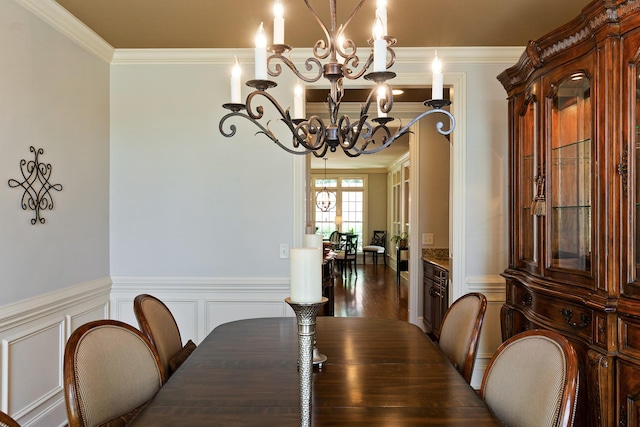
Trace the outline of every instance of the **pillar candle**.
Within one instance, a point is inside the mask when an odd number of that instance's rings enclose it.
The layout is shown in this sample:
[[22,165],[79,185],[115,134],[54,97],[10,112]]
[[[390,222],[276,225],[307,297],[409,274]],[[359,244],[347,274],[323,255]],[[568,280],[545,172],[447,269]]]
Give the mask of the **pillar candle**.
[[298,303],[319,303],[322,299],[322,266],[320,260],[322,256],[322,249],[316,248],[292,248],[290,252],[290,295],[291,301]]
[[236,57],[235,65],[232,67],[231,84],[231,102],[237,104],[241,103],[241,69],[238,62]]
[[260,80],[267,80],[267,59],[266,46],[267,44],[263,26],[262,22],[256,34],[255,41],[255,79]]
[[322,235],[320,234],[305,234],[304,243],[305,243],[305,247],[312,248],[322,248]]
[[273,44],[284,44],[284,12],[283,7],[280,1],[276,0],[274,4],[273,10],[274,14],[274,33]]
[[387,43],[383,36],[382,30],[382,26],[381,21],[377,20],[374,26],[374,72],[381,72],[386,70],[386,53]]
[[432,99],[436,99],[438,100],[443,99],[443,82],[442,65],[436,53],[435,57],[432,63]]
[[380,100],[386,98],[386,92],[384,88],[385,87],[379,87],[377,90],[377,100],[378,116],[379,118],[386,117],[387,117],[387,114],[383,111],[382,110],[380,104]]

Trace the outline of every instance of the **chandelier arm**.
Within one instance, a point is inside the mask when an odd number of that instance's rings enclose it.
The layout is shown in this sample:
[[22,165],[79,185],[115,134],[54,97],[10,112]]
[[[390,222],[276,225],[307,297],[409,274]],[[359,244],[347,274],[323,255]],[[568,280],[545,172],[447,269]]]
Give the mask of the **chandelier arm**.
[[248,120],[257,126],[260,130],[255,134],[263,134],[284,150],[292,154],[299,155],[305,155],[312,151],[310,150],[298,151],[289,148],[280,142],[270,130],[266,128],[256,120],[247,114],[238,112],[232,112],[225,115],[221,120],[219,124],[219,130],[222,135],[226,137],[233,137],[236,133],[237,129],[235,125],[232,123],[229,127],[230,131],[228,133],[222,128],[227,120],[233,117],[241,117]]
[[322,149],[321,151],[312,151],[313,155],[318,158],[320,158],[324,157],[329,147],[327,144],[323,144]]
[[[296,124],[294,129],[292,129],[294,147],[301,145],[307,149],[307,150],[315,152],[323,147],[325,140],[326,128],[321,119],[317,116],[312,116],[307,120],[303,120]],[[314,143],[309,140],[311,135],[316,135]]]
[[341,124],[346,121],[347,125],[346,134],[349,135],[348,142],[345,144],[341,134],[340,145],[343,150],[353,149],[359,139],[363,128],[367,129],[363,136],[365,138],[369,138],[371,135],[371,125],[367,122],[368,112],[374,96],[377,92],[377,88],[375,86],[370,92],[366,101],[361,107],[359,119],[351,127],[349,117],[345,115],[341,116],[339,123],[339,128],[342,128]]
[[[312,71],[314,67],[317,68],[317,74],[311,77],[304,76],[290,59],[278,53],[276,53],[268,57],[268,65],[271,64],[272,59],[280,59],[299,79],[309,83],[313,83],[318,81],[323,76],[323,68],[321,62],[315,58],[307,58],[305,61],[305,67],[308,72]],[[276,77],[281,74],[282,68],[279,63],[274,65],[274,70],[269,69],[268,72],[270,76]]]
[[380,146],[370,150],[358,149],[358,146],[353,148],[361,154],[372,154],[378,152],[391,145],[394,141],[410,132],[410,127],[423,118],[429,115],[439,113],[448,117],[450,121],[450,126],[448,130],[443,130],[444,125],[443,122],[437,122],[436,129],[441,135],[446,136],[450,135],[455,128],[456,123],[453,115],[448,111],[440,109],[432,109],[424,112],[410,121],[408,124],[399,130],[388,140]]
[[[313,7],[310,4],[308,0],[303,0],[320,26],[324,33],[327,41],[331,44],[331,34],[329,30]],[[328,49],[324,40],[320,40],[315,43],[313,48],[313,52],[315,57],[319,59],[325,59],[329,55],[330,49],[325,53],[320,53],[320,50],[324,50]]]
[[350,80],[354,80],[358,79],[364,75],[369,69],[374,59],[373,52],[371,52],[365,63],[361,69],[355,74],[353,70],[359,66],[360,60],[358,56],[354,54],[349,55],[345,60],[343,68],[344,72],[344,77]]
[[[342,32],[344,32],[349,24],[358,12],[365,2],[367,0],[360,0],[360,1],[357,6],[356,6],[342,26]],[[335,3],[335,0],[331,1]]]

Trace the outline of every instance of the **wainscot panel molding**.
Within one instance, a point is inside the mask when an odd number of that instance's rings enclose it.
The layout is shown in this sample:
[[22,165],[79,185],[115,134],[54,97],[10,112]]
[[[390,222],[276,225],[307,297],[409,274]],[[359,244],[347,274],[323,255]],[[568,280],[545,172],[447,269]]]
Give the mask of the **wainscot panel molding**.
[[465,289],[463,294],[471,292],[478,292],[484,294],[487,299],[487,309],[483,323],[478,350],[474,367],[471,384],[475,388],[479,390],[484,373],[493,354],[493,350],[501,344],[500,323],[500,311],[505,299],[505,279],[499,275],[480,275],[478,276],[469,276],[464,281]]
[[72,331],[79,326],[89,321],[107,318],[109,313],[109,297],[111,289],[111,278],[104,278],[67,288],[26,300],[0,307],[0,410],[9,413],[24,427],[31,426],[45,427],[66,425],[67,420],[63,388],[63,359],[66,342]]
[[114,276],[111,297],[111,318],[123,321],[132,325],[138,327],[133,310],[133,301],[137,295],[145,293],[153,295],[163,301],[173,314],[179,327],[183,343],[191,339],[198,345],[211,330],[224,323],[250,318],[273,317],[293,317],[294,313],[284,301],[290,294],[289,279],[268,277],[263,278],[221,277],[132,277]]

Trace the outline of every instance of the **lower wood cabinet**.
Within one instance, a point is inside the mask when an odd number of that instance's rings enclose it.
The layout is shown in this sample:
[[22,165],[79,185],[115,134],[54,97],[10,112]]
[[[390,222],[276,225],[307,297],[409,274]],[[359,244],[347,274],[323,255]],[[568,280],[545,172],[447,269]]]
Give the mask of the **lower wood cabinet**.
[[327,303],[322,306],[319,312],[319,315],[330,316],[334,316],[335,309],[334,304],[334,282],[335,284],[334,259],[324,259],[322,267],[322,296],[328,299]]
[[428,334],[435,339],[439,339],[442,322],[445,313],[448,308],[449,280],[449,274],[448,270],[436,263],[423,258],[423,320]]

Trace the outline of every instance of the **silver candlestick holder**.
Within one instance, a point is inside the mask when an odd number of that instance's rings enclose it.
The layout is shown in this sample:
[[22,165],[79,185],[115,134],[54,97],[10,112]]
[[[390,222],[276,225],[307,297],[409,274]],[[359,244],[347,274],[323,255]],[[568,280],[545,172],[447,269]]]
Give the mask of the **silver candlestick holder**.
[[317,353],[317,349],[314,349],[315,345],[316,320],[318,309],[329,300],[324,296],[321,301],[316,303],[301,303],[293,302],[290,298],[286,298],[285,302],[291,306],[295,313],[298,327],[298,331],[299,357],[298,361],[300,392],[301,427],[309,427],[311,423],[311,377],[315,357],[320,365],[326,360],[326,356]]

